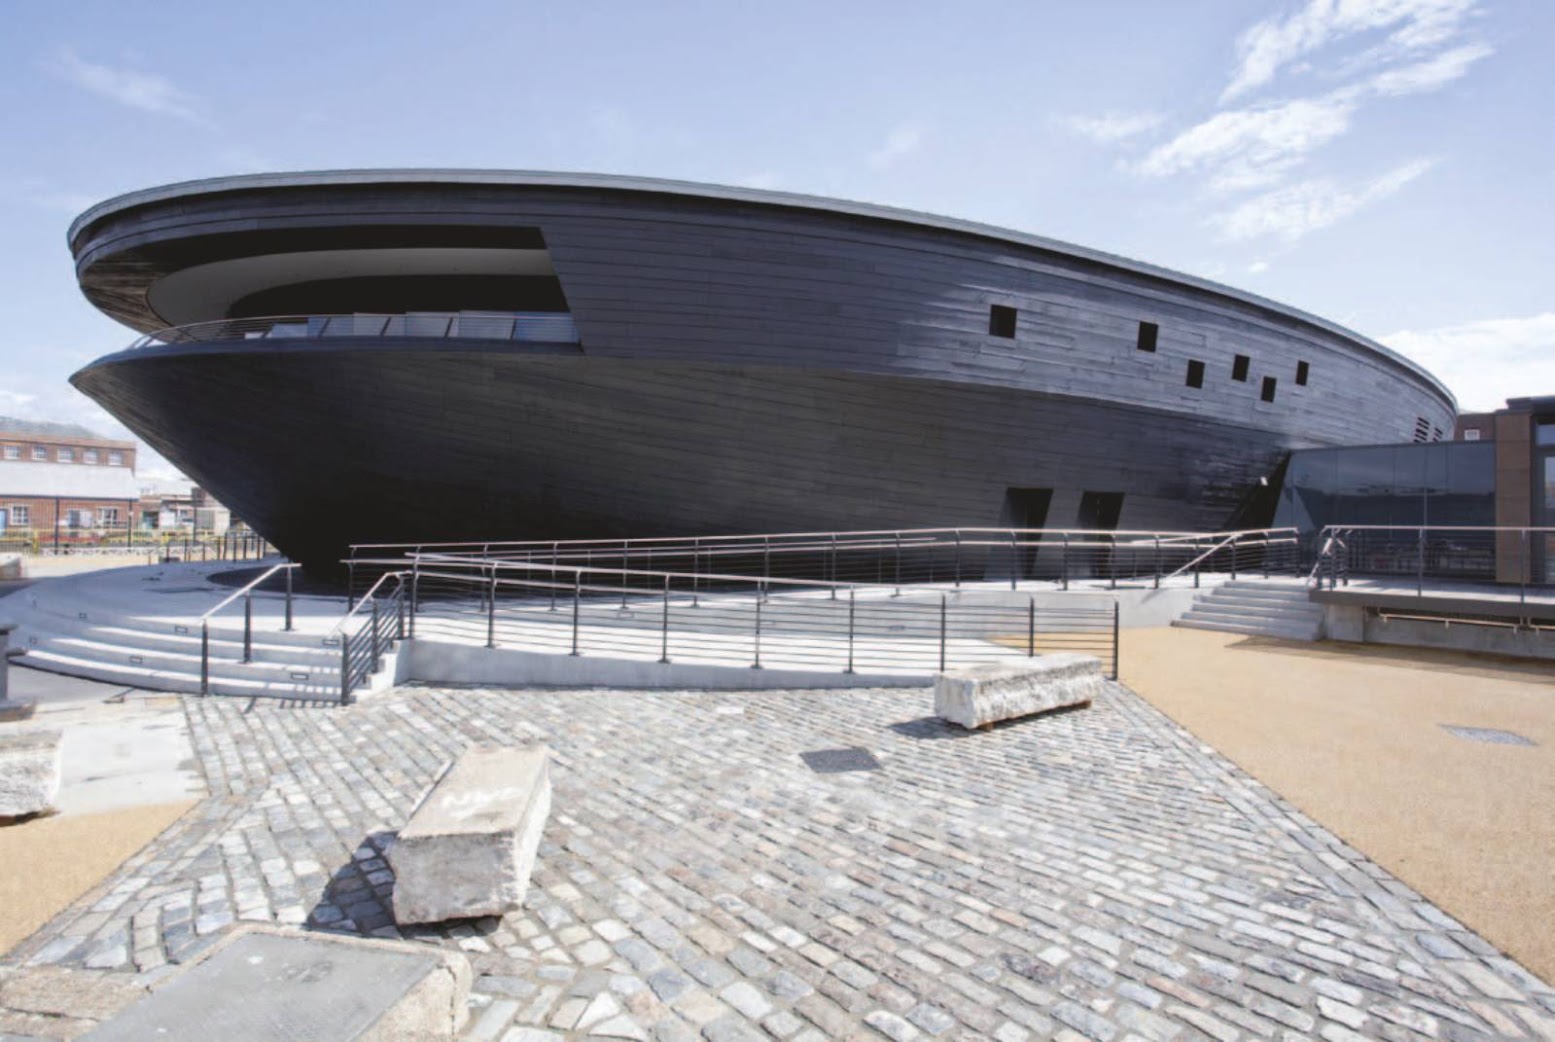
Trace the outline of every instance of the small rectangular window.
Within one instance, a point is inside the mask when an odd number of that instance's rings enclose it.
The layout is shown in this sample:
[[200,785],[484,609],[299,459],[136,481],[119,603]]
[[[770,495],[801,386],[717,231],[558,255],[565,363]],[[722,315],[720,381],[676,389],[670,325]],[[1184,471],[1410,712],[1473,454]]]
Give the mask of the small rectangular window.
[[989,335],[1005,338],[1014,338],[1016,330],[1017,312],[1015,308],[1003,305],[990,305],[989,324]]
[[1477,428],[1468,428],[1463,433],[1463,440],[1476,442],[1480,440],[1481,436],[1481,431]]
[[11,526],[16,527],[27,527],[30,523],[30,509],[28,506],[16,505],[9,508]]
[[42,446],[34,446],[32,450],[32,459],[35,461],[48,461],[48,451],[46,447]]
[[19,460],[21,457],[21,447],[17,445],[6,445],[4,449],[4,458],[8,460]]
[[83,451],[83,462],[90,464],[97,464],[99,461],[99,454],[96,450],[88,449]]
[[1248,378],[1250,362],[1249,356],[1238,354],[1234,356],[1232,375],[1232,380],[1240,382],[1246,382]]
[[57,450],[57,458],[58,462],[65,463],[74,462],[74,449],[62,447]]
[[1299,386],[1306,386],[1308,382],[1309,370],[1309,364],[1305,361],[1298,361],[1296,372],[1295,382]]
[[1156,352],[1159,326],[1155,323],[1141,321],[1139,324],[1137,342],[1137,349],[1141,351]]
[[1265,402],[1273,402],[1275,399],[1277,382],[1275,377],[1267,376],[1262,380],[1261,400]]
[[1190,360],[1187,365],[1186,385],[1193,388],[1202,388],[1203,384],[1205,367],[1203,362],[1198,360]]
[[116,451],[110,451],[108,458],[109,465],[116,466],[122,466],[124,463],[124,457],[122,452]]

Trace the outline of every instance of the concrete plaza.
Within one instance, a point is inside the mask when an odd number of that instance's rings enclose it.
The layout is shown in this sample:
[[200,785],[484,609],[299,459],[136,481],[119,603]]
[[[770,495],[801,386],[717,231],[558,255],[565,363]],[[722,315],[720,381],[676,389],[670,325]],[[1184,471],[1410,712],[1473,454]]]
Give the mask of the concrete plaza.
[[[232,699],[185,700],[192,742],[213,795],[7,958],[12,974],[82,966],[116,981],[192,957],[235,920],[272,921],[337,931],[397,937],[387,898],[394,883],[382,852],[440,768],[468,743],[545,741],[554,751],[555,803],[524,912],[404,934],[465,951],[477,972],[469,1038],[524,1042],[600,1035],[676,1040],[915,1038],[1077,1039],[1555,1038],[1555,991],[1124,689],[1113,684],[1095,706],[970,734],[930,719],[930,694],[918,689],[748,693],[404,689],[345,710]],[[0,1015],[0,1032],[68,1034],[62,1023],[14,1009]],[[836,772],[806,752],[866,748],[879,769]]]

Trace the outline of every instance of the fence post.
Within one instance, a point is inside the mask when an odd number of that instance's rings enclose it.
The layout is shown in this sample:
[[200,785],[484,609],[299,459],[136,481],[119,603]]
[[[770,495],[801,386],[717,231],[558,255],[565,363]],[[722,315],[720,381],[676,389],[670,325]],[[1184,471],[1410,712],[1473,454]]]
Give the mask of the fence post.
[[1160,589],[1161,570],[1160,561],[1160,539],[1159,535],[1154,535],[1154,562],[1153,569],[1154,575],[1153,588]]
[[1423,577],[1425,546],[1425,530],[1423,526],[1417,529],[1417,597],[1423,596]]
[[[770,558],[770,536],[764,536],[763,563],[762,575],[765,577],[771,577]],[[763,600],[765,597],[765,587],[763,587]]]
[[1034,598],[1034,594],[1029,598],[1028,611],[1028,657],[1035,657],[1035,622],[1036,612]]
[[[630,576],[624,574],[621,576],[622,590],[621,610],[626,610],[628,606],[627,599],[627,595]],[[623,539],[623,553],[622,568],[623,572],[629,571],[630,557],[630,546],[628,541]]]
[[1114,601],[1112,633],[1112,678],[1115,682],[1119,677],[1119,649],[1120,615],[1119,603]]
[[406,636],[405,609],[406,604],[403,575],[396,578],[397,585],[396,596],[397,625],[396,640],[404,640]]
[[946,595],[942,593],[941,597],[940,614],[939,668],[940,672],[944,672],[946,665],[947,612],[947,600]]
[[670,601],[670,576],[665,574],[663,584],[663,598],[661,632],[661,664],[668,664],[670,660],[668,654],[668,644]]
[[1230,554],[1230,579],[1235,582],[1237,578],[1237,549],[1235,536],[1229,544]]
[[761,645],[761,618],[762,596],[758,596],[755,601],[754,654],[754,658],[751,669],[761,669],[760,657]]
[[1015,530],[1010,530],[1010,549],[1011,553],[1010,564],[1010,588],[1013,592],[1017,589],[1018,569],[1018,554],[1016,536]]
[[1109,533],[1109,552],[1108,556],[1109,588],[1115,590],[1116,586],[1117,560],[1116,555],[1116,537],[1115,533]]
[[901,535],[899,530],[894,535],[895,548],[894,549],[894,584],[895,588],[893,596],[900,596],[901,592]]
[[284,569],[286,580],[285,619],[284,631],[289,632],[293,630],[293,574],[295,570],[292,566]]
[[348,598],[347,611],[348,613],[355,608],[354,571],[355,564],[354,560],[347,560],[348,578]]
[[201,652],[201,678],[200,695],[205,696],[210,695],[209,684],[209,626],[208,621],[202,619]]
[[550,562],[552,570],[548,573],[550,596],[549,612],[557,611],[556,602],[557,575],[554,569],[557,563],[559,545],[553,541],[552,554]]
[[1529,533],[1527,529],[1523,529],[1520,534],[1519,578],[1520,582],[1520,604],[1526,605],[1526,590],[1529,571],[1527,566]]
[[837,537],[834,531],[830,537],[830,579],[833,584],[831,597],[834,601],[836,599],[837,565]]
[[350,635],[342,630],[341,639],[341,684],[340,705],[349,705],[350,687],[351,682],[350,673]]
[[577,657],[580,653],[579,646],[579,622],[581,591],[581,569],[576,569],[575,574],[572,620],[572,646],[570,654]]
[[1066,530],[1063,534],[1063,539],[1061,557],[1061,588],[1066,592],[1069,588],[1068,559],[1069,557],[1069,534]]
[[1262,534],[1263,544],[1263,577],[1266,581],[1269,577],[1269,539],[1267,531]]
[[495,648],[495,609],[497,594],[498,575],[497,568],[493,564],[491,572],[491,581],[488,599],[487,613],[488,630],[486,648]]
[[409,634],[412,639],[415,635],[415,621],[419,606],[419,547],[417,557],[413,562],[411,589]]
[[382,667],[379,628],[380,623],[378,598],[374,597],[371,602],[372,664],[372,671],[375,675]]
[[855,589],[850,587],[849,594],[848,617],[848,641],[847,664],[845,673],[850,674],[854,673],[854,645],[855,623]]
[[251,662],[252,606],[252,592],[245,594],[244,601],[244,626],[243,649],[243,663]]
[[958,528],[954,532],[955,542],[955,573],[954,582],[955,588],[959,590],[961,585],[962,559],[961,534]]

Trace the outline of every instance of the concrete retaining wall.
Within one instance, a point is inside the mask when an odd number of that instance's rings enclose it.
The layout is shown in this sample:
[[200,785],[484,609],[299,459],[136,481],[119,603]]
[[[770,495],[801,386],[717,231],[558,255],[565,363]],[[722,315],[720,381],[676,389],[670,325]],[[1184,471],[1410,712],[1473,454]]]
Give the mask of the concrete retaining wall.
[[1354,605],[1327,604],[1324,608],[1324,637],[1330,640],[1432,648],[1499,654],[1526,658],[1555,659],[1555,630],[1517,630],[1506,626],[1391,618],[1385,618]]

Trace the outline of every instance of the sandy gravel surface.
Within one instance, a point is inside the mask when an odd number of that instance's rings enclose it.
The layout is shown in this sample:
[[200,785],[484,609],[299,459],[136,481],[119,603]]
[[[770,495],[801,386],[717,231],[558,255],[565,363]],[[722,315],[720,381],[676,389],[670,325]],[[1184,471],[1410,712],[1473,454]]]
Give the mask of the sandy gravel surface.
[[[1125,630],[1121,657],[1122,681],[1274,790],[1546,979],[1555,983],[1555,671],[1550,664],[1434,651],[1329,643],[1309,645],[1187,629]],[[1509,731],[1538,743],[1533,746],[1470,742],[1443,729],[1444,724]]]
[[110,874],[193,805],[193,801],[126,808],[109,812],[37,818],[0,828],[0,956]]

